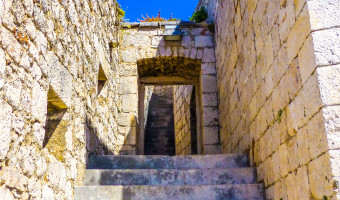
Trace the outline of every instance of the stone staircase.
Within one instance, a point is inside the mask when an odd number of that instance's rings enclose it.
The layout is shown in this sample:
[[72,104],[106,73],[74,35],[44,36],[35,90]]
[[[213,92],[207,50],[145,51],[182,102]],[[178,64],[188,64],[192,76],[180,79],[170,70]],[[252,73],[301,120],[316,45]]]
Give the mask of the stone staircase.
[[175,147],[174,126],[173,105],[172,90],[172,86],[156,86],[153,93],[149,104],[149,108],[146,127],[145,128],[145,155],[175,155]]
[[264,200],[264,189],[262,184],[256,184],[256,174],[255,169],[249,167],[249,161],[247,156],[242,154],[236,154],[234,155],[216,155],[194,156],[109,156],[94,156],[90,158],[90,162],[84,178],[84,186],[75,188],[75,199],[79,200],[190,200]]

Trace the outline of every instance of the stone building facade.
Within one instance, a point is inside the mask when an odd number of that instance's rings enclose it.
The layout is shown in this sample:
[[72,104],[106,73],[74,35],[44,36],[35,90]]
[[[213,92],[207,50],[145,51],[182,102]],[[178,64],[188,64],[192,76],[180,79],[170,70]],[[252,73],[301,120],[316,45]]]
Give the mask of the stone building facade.
[[204,6],[208,12],[208,22],[199,24],[182,22],[173,22],[182,29],[183,36],[181,42],[165,42],[163,35],[166,23],[131,23],[122,27],[116,13],[117,3],[113,0],[102,1],[88,0],[0,0],[0,199],[73,199],[73,188],[81,184],[89,155],[126,154],[143,154],[145,119],[154,85],[174,85],[173,89],[176,153],[183,155],[192,154],[191,144],[192,125],[190,107],[193,102],[193,91],[195,87],[195,96],[198,154],[247,153],[253,166],[257,167],[258,181],[265,184],[267,199],[340,199],[340,50],[340,0],[199,0],[197,9]]

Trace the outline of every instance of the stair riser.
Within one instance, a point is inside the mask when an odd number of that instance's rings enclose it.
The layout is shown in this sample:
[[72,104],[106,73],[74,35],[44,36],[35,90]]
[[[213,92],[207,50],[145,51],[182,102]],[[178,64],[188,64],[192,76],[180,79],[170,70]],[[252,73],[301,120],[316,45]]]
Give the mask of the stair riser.
[[238,169],[213,169],[191,170],[87,170],[85,176],[84,185],[89,186],[112,185],[147,185],[154,186],[161,185],[159,186],[176,185],[210,185],[217,184],[217,185],[224,184],[250,184],[255,183],[256,179],[255,170],[252,168],[242,168]]
[[174,157],[166,156],[95,156],[90,158],[89,169],[200,169],[223,168],[228,168],[249,167],[249,161],[246,155],[237,155],[219,156],[215,155],[197,156],[178,156]]
[[264,200],[263,189],[260,185],[255,184],[253,185],[233,185],[211,186],[178,186],[160,187],[138,186],[112,186],[90,187],[81,187],[75,188],[75,200],[114,200],[177,200],[250,200]]

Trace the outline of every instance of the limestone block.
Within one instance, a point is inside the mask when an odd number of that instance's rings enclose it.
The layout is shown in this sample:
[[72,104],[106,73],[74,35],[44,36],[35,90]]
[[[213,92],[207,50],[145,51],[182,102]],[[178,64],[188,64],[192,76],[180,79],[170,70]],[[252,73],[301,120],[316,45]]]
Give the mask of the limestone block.
[[124,35],[123,38],[123,46],[129,46],[140,47],[145,46],[149,47],[151,43],[151,37],[147,35]]
[[47,92],[40,86],[38,82],[34,82],[33,86],[32,101],[32,109],[31,111],[33,116],[41,122],[44,123],[46,119],[47,107]]
[[129,77],[123,77],[121,78],[121,82],[119,86],[119,93],[122,94],[136,94],[138,93],[138,89],[137,76],[131,76]]
[[291,31],[291,27],[294,25],[295,21],[295,9],[294,7],[293,0],[283,1],[281,0],[280,2],[281,6],[278,22],[279,22],[279,26],[280,38],[281,42],[287,41],[286,40]]
[[317,199],[321,199],[325,196],[328,197],[332,195],[333,193],[333,181],[330,163],[330,158],[328,152],[312,161],[308,164],[308,175],[311,193],[313,198]]
[[45,135],[45,130],[44,126],[39,123],[34,123],[33,128],[33,134],[35,142],[37,142],[41,147],[43,144],[43,143]]
[[340,42],[339,38],[340,32],[340,28],[333,28],[335,29],[322,30],[314,32],[312,34],[314,44],[316,60],[316,64],[319,65],[327,65],[336,64],[340,62]]
[[183,36],[182,39],[181,43],[181,47],[192,47],[192,41],[190,36]]
[[217,92],[217,81],[215,76],[206,75],[202,75],[204,76],[201,76],[202,90],[203,93],[213,93]]
[[[335,181],[339,182],[340,180],[340,151],[338,150],[331,150],[329,151],[330,159],[330,163],[332,171],[333,176]],[[339,187],[337,193],[338,197],[339,195]]]
[[214,144],[218,144],[218,127],[204,127],[203,130],[204,140],[204,144],[210,144],[208,145]]
[[202,63],[201,68],[202,74],[205,75],[211,75],[216,74],[216,64],[214,63]]
[[162,45],[164,45],[164,43],[163,36],[153,36],[151,42],[151,47],[153,48],[157,48]]
[[20,191],[24,191],[28,183],[28,178],[16,170],[11,168],[4,168],[2,172],[2,174],[0,178],[5,182],[7,186],[18,189]]
[[297,183],[298,198],[296,199],[310,199],[310,192],[308,179],[307,166],[301,166],[297,171],[296,178],[298,185]]
[[35,161],[36,163],[36,168],[35,170],[36,174],[39,178],[43,176],[44,175],[46,171],[48,166],[47,163],[46,159],[44,157],[40,157]]
[[125,62],[137,62],[137,54],[135,50],[136,49],[124,49],[126,50],[122,50],[121,53],[122,61]]
[[327,138],[325,130],[324,119],[322,113],[323,112],[320,112],[317,114],[306,124],[308,132],[309,152],[310,155],[312,159],[314,159],[320,155],[328,150],[328,145]]
[[298,131],[296,138],[297,137],[296,141],[297,145],[297,152],[299,159],[300,165],[302,166],[308,163],[311,159],[309,153],[309,147],[307,127],[304,127]]
[[[10,191],[11,190],[6,189],[5,187],[1,187],[0,190],[0,199],[9,200],[14,200],[14,198]],[[1,11],[0,9],[0,13],[1,15]]]
[[195,47],[211,47],[215,46],[214,41],[214,37],[212,36],[195,36]]
[[279,151],[280,167],[280,173],[281,177],[285,177],[288,173],[289,168],[288,155],[287,147],[285,143],[283,144],[279,147]]
[[310,17],[310,22],[312,31],[313,30],[324,29],[332,27],[335,27],[340,25],[340,20],[339,22],[340,17],[339,8],[340,8],[339,1],[337,0],[318,0],[314,1],[307,1],[308,10]]
[[49,186],[45,185],[44,184],[42,191],[42,199],[47,200],[54,200],[54,193],[53,188],[52,190]]
[[218,108],[212,107],[204,107],[203,110],[203,126],[207,127],[216,126],[218,125],[219,118],[218,115]]
[[308,0],[294,0],[295,11],[295,15],[297,18],[303,8],[305,4]]
[[318,77],[321,96],[324,105],[332,105],[339,104],[340,102],[340,65],[335,65],[333,66],[323,67],[317,69],[317,73]]
[[206,155],[212,154],[212,155],[216,154],[220,154],[221,152],[220,148],[216,145],[204,145],[204,149],[203,154]]
[[0,156],[0,160],[2,160],[6,158],[7,152],[8,152],[11,139],[11,133],[10,135],[11,127],[12,113],[12,109],[6,102],[1,99],[0,100],[0,108],[1,106],[0,115]]
[[307,40],[306,40],[298,54],[298,56],[300,71],[302,79],[302,82],[305,83],[312,73],[316,67],[316,61],[314,49],[313,40],[311,36],[308,36]]
[[288,155],[289,171],[291,172],[297,169],[300,163],[299,164],[298,147],[296,141],[296,137],[293,137],[291,140],[286,143],[287,145],[286,144]]
[[47,176],[50,183],[52,185],[61,189],[65,187],[66,181],[66,170],[63,164],[57,160],[54,156],[49,156],[50,162],[50,163],[47,170]]
[[[215,56],[215,52],[214,48],[205,48],[203,52],[203,55],[202,62],[216,62]],[[197,56],[199,55],[198,53]],[[201,58],[196,58],[199,59]]]
[[325,125],[326,133],[329,149],[339,149],[340,147],[340,134],[339,136],[340,128],[340,119],[339,115],[340,111],[340,106],[327,106],[322,109],[323,114],[325,121]]
[[202,94],[203,100],[203,106],[211,106],[215,107],[219,106],[217,104],[217,93],[204,93]]
[[137,112],[138,108],[138,95],[136,94],[124,94],[126,95],[122,95],[122,108],[123,112]]
[[5,55],[4,51],[0,48],[0,89],[2,89],[4,85],[5,82],[4,77],[5,79],[5,72],[6,62]]
[[10,82],[6,82],[4,85],[4,88],[5,96],[9,102],[10,103],[15,107],[18,108],[20,105],[20,100],[22,88],[22,84],[18,77],[12,77],[15,79]]
[[118,124],[121,126],[136,126],[136,116],[132,114],[128,113],[119,113],[118,117],[117,121],[118,119]]
[[287,193],[288,199],[296,200],[298,199],[298,195],[299,191],[298,192],[298,187],[296,187],[296,183],[298,182],[295,172],[291,172],[293,173],[289,173],[286,179],[286,183]]
[[47,50],[48,44],[47,39],[41,31],[37,31],[36,33],[36,37],[34,41],[35,41],[36,45],[37,48],[39,52],[41,52],[44,56],[47,52]]
[[5,28],[3,27],[1,27],[0,32],[0,39],[2,43],[3,48],[7,50],[7,53],[17,62],[21,61],[20,60],[21,54],[21,47],[20,43],[16,40],[12,33]]
[[[291,122],[297,122],[297,125],[299,128],[303,126],[308,120],[310,118],[316,113],[317,113],[322,106],[322,102],[321,100],[319,87],[318,87],[316,74],[313,74],[308,80],[299,92],[295,99],[288,107],[290,113],[291,114],[287,113],[287,126],[289,130],[290,129],[292,128],[296,130],[296,125],[293,125],[289,123]],[[290,116],[291,120],[288,119]]]
[[308,14],[307,7],[305,7],[297,19],[288,36],[287,41],[287,51],[288,59],[289,63],[295,58],[299,51],[299,50],[304,43],[307,37],[311,31],[310,27],[309,18]]
[[72,80],[72,76],[64,66],[59,62],[58,57],[53,54],[55,53],[49,52],[46,56],[47,64],[47,68],[48,78],[49,82],[53,89],[68,108],[69,107],[71,106],[71,101],[72,85],[73,81]]

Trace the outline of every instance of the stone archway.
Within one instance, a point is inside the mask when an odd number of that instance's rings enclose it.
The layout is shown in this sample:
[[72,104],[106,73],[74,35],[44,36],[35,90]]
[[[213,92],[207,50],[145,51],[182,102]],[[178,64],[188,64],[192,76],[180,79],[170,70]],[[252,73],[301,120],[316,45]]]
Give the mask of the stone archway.
[[[146,85],[182,85],[178,87],[186,85],[191,85],[195,86],[197,111],[199,130],[198,154],[216,154],[221,153],[219,138],[219,124],[216,65],[214,41],[213,34],[206,27],[191,23],[166,22],[168,23],[144,23],[132,24],[121,31],[122,44],[121,51],[121,66],[120,101],[122,105],[122,109],[119,114],[119,126],[120,134],[126,137],[122,150],[128,150],[129,154],[134,152],[139,154],[143,154],[142,147],[143,135],[144,117],[145,113],[143,109],[138,109],[145,107],[144,103],[145,91],[144,89]],[[183,34],[181,41],[163,41],[164,25],[177,23]],[[178,95],[183,95],[187,98],[191,99],[191,94],[178,93]],[[190,89],[182,89],[187,92]],[[136,99],[139,99],[138,104]]]
[[[202,154],[204,146],[204,142],[202,139],[202,128],[203,116],[201,113],[203,109],[201,105],[202,99],[202,90],[200,82],[201,68],[201,60],[189,58],[181,57],[157,57],[153,58],[142,59],[137,61],[139,80],[139,106],[138,110],[139,116],[138,115],[139,126],[137,131],[138,154],[144,154],[145,128],[145,117],[146,119],[145,110],[145,105],[148,104],[145,100],[145,86],[150,85],[192,85],[197,88],[197,92],[195,101],[196,109],[196,113],[197,147],[197,153]],[[174,132],[177,134],[177,131]],[[175,101],[174,107],[176,103]]]

